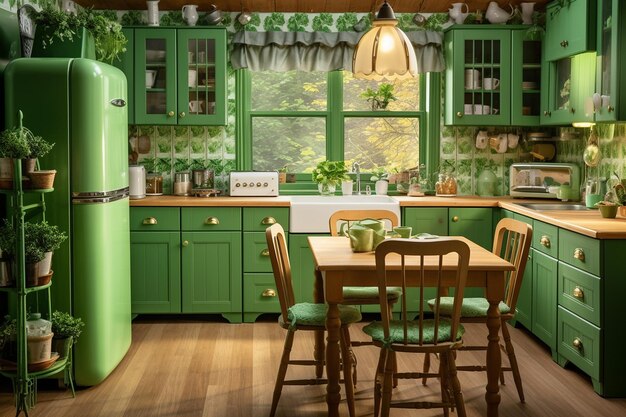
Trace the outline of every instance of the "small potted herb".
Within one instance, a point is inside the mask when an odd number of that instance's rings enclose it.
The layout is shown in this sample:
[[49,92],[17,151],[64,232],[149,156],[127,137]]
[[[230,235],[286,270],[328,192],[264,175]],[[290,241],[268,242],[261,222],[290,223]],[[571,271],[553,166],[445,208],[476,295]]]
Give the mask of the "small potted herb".
[[368,87],[365,92],[361,94],[361,97],[366,99],[367,101],[371,103],[372,110],[386,109],[390,101],[394,101],[398,99],[393,94],[394,87],[393,84],[387,83],[382,83],[376,91]]
[[377,168],[370,179],[370,181],[375,181],[375,190],[377,195],[386,195],[388,191],[389,177],[389,173],[384,170],[384,168]]
[[40,136],[36,136],[26,128],[21,128],[25,131],[30,151],[26,159],[22,159],[22,173],[30,176],[31,173],[35,171],[36,161],[37,159],[46,155],[52,148],[54,144],[49,143]]
[[81,318],[71,316],[69,313],[57,311],[54,311],[51,318],[53,337],[53,350],[59,353],[61,359],[67,357],[72,346],[77,340],[81,334],[85,325]]
[[14,167],[13,162],[14,159],[24,159],[28,157],[31,152],[27,138],[23,129],[15,128],[0,131],[0,189],[9,189],[13,188]]
[[312,180],[317,183],[320,194],[325,195],[329,195],[334,194],[337,185],[340,184],[343,179],[347,178],[348,171],[343,161],[323,161],[318,163],[312,174]]

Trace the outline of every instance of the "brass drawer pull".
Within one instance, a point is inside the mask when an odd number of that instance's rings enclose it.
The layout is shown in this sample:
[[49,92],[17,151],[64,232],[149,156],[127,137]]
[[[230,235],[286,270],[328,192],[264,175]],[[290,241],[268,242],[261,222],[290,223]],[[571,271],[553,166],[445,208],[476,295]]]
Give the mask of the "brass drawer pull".
[[275,297],[276,295],[276,291],[273,289],[267,289],[263,291],[262,294],[263,297]]
[[540,243],[541,245],[547,248],[550,248],[551,244],[549,237],[545,235],[543,235],[542,237],[541,235]]
[[207,225],[219,225],[220,223],[218,218],[216,217],[209,217],[205,220],[204,224]]
[[152,217],[147,217],[149,218],[145,218],[142,223],[144,225],[156,225],[158,222],[156,218]]
[[581,339],[577,337],[572,342],[573,347],[577,349],[578,351],[582,351],[583,347],[583,343]]
[[573,256],[574,258],[579,260],[582,262],[586,261],[585,260],[585,256],[584,252],[582,248],[576,248],[574,251]]
[[270,256],[270,251],[266,248],[262,250],[260,254],[261,256],[268,257]]
[[456,113],[456,115],[458,118],[462,118],[463,117],[463,113],[459,111],[459,112]]
[[584,292],[580,287],[576,286],[573,290],[572,294],[575,298],[579,299],[583,299],[584,297]]
[[263,218],[261,222],[262,225],[272,225],[277,223],[276,219],[270,216]]
[[189,245],[189,241],[185,240],[182,242],[182,246],[187,247]]
[[453,216],[452,220],[453,222],[457,222],[459,221],[459,217],[457,216]]

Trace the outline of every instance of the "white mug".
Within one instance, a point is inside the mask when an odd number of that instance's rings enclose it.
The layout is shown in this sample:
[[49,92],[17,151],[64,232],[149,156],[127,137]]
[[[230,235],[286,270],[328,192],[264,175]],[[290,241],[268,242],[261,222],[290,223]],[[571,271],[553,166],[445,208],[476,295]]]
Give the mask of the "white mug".
[[488,136],[488,132],[486,131],[479,131],[476,137],[476,148],[479,149],[485,149],[487,146],[489,138]]
[[203,113],[204,101],[200,100],[190,100],[189,103],[189,111],[192,113]]
[[341,184],[342,194],[343,195],[352,195],[353,189],[353,181],[351,180],[343,180]]
[[479,89],[481,86],[481,74],[479,70],[473,69],[465,69],[465,89]]
[[192,52],[188,52],[188,63],[194,63],[194,53]]
[[507,138],[508,148],[513,149],[517,147],[518,145],[519,139],[519,135],[511,133],[510,132],[507,136]]
[[156,70],[146,70],[145,73],[146,73],[146,77],[145,82],[146,88],[151,88],[154,86],[156,78]]
[[496,78],[483,78],[483,89],[488,90],[497,90],[500,84],[500,80]]
[[198,54],[197,58],[198,56],[197,62],[200,63],[205,63],[206,58],[206,54],[205,51],[199,51]]
[[196,87],[197,85],[197,71],[192,69],[188,70],[188,86],[191,87]]
[[473,109],[473,114],[480,115],[486,115],[491,114],[491,110],[490,106],[486,105],[476,104]]
[[471,104],[464,104],[464,114],[469,115],[473,114],[473,107],[475,107]]

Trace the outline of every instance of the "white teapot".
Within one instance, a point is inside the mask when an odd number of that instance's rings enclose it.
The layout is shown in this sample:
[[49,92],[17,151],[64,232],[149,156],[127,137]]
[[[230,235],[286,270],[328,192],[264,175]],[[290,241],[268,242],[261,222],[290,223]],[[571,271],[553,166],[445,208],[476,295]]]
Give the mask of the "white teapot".
[[182,10],[183,19],[187,24],[189,26],[195,26],[197,21],[199,17],[197,11],[197,5],[183,5]]
[[499,7],[498,3],[494,1],[491,1],[488,7],[485,15],[487,19],[490,23],[501,24],[506,22],[513,17],[514,11],[513,7],[509,3],[509,7],[511,7],[511,13],[509,13],[505,10]]
[[[466,3],[452,3],[451,6],[452,6],[449,10],[449,16],[453,19],[456,24],[462,24],[465,20],[469,13],[469,8]],[[463,12],[463,6],[465,6],[465,12]]]

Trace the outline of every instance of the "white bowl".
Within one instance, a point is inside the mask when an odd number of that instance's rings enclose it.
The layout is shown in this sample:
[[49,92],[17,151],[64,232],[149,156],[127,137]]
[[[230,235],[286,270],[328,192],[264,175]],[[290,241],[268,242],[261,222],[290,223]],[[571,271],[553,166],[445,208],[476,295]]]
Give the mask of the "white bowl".
[[150,62],[159,62],[164,61],[166,56],[166,52],[162,50],[146,50],[146,60]]

